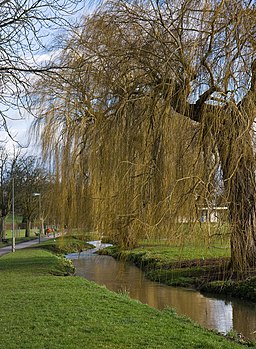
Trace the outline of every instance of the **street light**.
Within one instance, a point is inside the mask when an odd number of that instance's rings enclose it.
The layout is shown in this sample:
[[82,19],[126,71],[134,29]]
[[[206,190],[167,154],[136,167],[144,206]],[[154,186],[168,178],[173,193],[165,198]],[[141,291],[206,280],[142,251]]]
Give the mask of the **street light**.
[[15,226],[15,218],[14,201],[14,176],[12,179],[12,252],[15,252],[15,228],[14,230]]
[[44,229],[43,219],[42,212],[41,197],[41,193],[33,193],[32,196],[38,196],[39,198],[39,217],[41,221],[41,230],[39,232],[39,244],[40,242],[40,238],[42,233],[43,235]]

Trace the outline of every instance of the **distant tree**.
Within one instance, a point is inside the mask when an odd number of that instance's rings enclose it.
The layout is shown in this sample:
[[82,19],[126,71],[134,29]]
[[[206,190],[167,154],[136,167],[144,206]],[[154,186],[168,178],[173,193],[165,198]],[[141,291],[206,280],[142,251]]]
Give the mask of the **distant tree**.
[[8,215],[10,208],[11,201],[10,184],[10,168],[11,166],[10,159],[4,148],[0,148],[0,191],[1,195],[0,204],[0,210],[1,214],[0,219],[0,239],[2,240],[5,236],[5,220],[7,215]]
[[[0,150],[0,230],[0,239],[5,238],[5,225],[6,217],[11,214],[13,198],[13,188],[14,190],[14,197],[15,215],[21,215],[26,226],[26,236],[30,236],[31,220],[39,217],[39,209],[38,198],[32,194],[40,192],[42,201],[47,197],[50,186],[49,175],[35,156],[22,155],[18,150],[14,156],[9,154],[3,146]],[[47,211],[42,203],[42,208],[46,215]]]
[[20,155],[20,151],[15,151],[14,154],[10,155],[6,148],[2,146],[0,149],[0,241],[5,237],[5,224],[6,218],[10,212],[11,208],[12,200],[12,188],[13,184],[12,182],[14,169],[16,165],[17,160]]
[[40,199],[42,203],[42,211],[44,211],[44,207],[43,203],[47,195],[47,191],[49,187],[49,176],[45,169],[42,166],[38,158],[33,156],[25,155],[21,155],[17,160],[13,169],[13,174],[15,193],[15,206],[16,212],[22,215],[22,221],[26,226],[25,236],[30,236],[31,224],[33,220],[39,217],[39,210],[38,197],[32,194],[40,193],[41,197]]

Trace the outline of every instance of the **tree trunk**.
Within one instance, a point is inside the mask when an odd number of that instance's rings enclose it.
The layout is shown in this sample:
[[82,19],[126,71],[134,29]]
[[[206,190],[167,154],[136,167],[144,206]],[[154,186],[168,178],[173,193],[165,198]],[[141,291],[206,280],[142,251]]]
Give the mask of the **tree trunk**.
[[251,130],[249,122],[246,116],[241,117],[241,113],[235,113],[230,115],[222,121],[223,127],[217,138],[217,144],[221,167],[223,175],[224,184],[229,210],[229,218],[231,230],[231,266],[233,271],[240,277],[246,276],[247,272],[255,267],[256,261],[256,198],[255,163]]
[[25,237],[30,237],[31,223],[30,219],[27,219],[26,222],[26,224]]
[[1,216],[0,219],[0,236],[1,242],[5,237],[5,216]]
[[248,168],[245,160],[242,159],[238,165],[237,173],[230,180],[230,185],[227,189],[228,191],[229,213],[231,228],[231,264],[233,269],[239,273],[246,273],[250,269],[255,267],[256,257],[256,236],[255,232],[256,224],[255,189],[255,180],[254,175]]

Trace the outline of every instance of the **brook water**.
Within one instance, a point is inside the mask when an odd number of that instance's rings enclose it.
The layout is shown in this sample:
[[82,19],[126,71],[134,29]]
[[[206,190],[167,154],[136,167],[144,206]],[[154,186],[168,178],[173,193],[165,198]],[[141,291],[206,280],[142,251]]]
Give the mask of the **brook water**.
[[76,269],[76,275],[84,277],[101,285],[105,285],[109,289],[116,292],[126,292],[131,297],[158,309],[162,309],[166,307],[175,308],[178,314],[185,315],[200,324],[210,329],[214,329],[225,334],[231,330],[235,330],[251,340],[256,340],[256,304],[235,299],[227,299],[210,295],[203,295],[196,291],[189,289],[168,286],[147,280],[141,270],[127,262],[117,261],[113,258],[108,256],[101,256],[93,254],[97,249],[97,248],[90,250],[85,253],[68,255],[67,258],[72,259]]

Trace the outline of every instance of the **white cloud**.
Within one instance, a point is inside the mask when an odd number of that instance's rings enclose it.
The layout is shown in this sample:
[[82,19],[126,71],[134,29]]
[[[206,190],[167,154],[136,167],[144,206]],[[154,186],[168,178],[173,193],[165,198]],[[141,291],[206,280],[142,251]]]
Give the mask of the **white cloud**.
[[8,131],[0,130],[0,145],[4,145],[9,153],[13,153],[15,148],[23,148],[25,152],[27,152],[32,155],[32,154],[37,155],[39,147],[32,141],[29,132],[30,127],[33,120],[33,117],[26,114],[24,118],[21,118],[16,111],[11,111],[12,116],[10,118],[6,119],[7,123]]
[[[60,49],[40,54],[37,54],[33,56],[33,61],[39,64],[42,63],[46,63],[51,61],[57,58],[61,51]],[[32,63],[32,60],[31,61]]]

